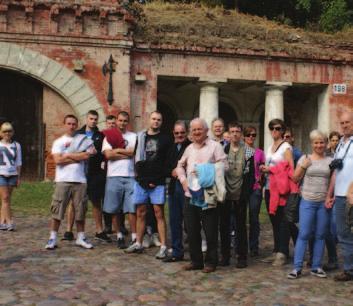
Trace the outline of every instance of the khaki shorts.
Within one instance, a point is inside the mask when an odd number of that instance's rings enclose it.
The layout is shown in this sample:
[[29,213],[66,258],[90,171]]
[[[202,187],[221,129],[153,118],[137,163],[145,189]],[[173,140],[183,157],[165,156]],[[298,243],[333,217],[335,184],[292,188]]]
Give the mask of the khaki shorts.
[[87,185],[83,183],[57,182],[55,184],[55,188],[54,193],[52,199],[51,208],[52,218],[58,220],[64,220],[65,216],[65,212],[68,205],[71,199],[75,214],[75,221],[84,221],[87,208],[88,199],[87,196]]

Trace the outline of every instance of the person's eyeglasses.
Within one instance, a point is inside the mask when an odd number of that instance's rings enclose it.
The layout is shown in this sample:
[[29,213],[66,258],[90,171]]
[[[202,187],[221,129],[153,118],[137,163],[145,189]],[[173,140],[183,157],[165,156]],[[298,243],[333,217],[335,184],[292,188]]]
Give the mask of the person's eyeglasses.
[[244,136],[249,137],[251,137],[256,138],[257,134],[255,133],[251,133]]
[[282,129],[282,127],[270,127],[270,129],[269,127],[270,131],[276,130],[277,131],[281,131]]
[[174,132],[174,135],[182,135],[186,134],[186,132]]

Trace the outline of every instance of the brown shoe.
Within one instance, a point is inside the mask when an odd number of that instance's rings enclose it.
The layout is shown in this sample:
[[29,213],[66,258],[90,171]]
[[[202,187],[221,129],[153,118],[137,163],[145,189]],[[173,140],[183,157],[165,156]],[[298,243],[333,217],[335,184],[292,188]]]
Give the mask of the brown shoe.
[[353,280],[353,275],[348,273],[344,271],[345,272],[335,275],[334,280],[337,281],[346,282],[344,281],[349,281]]
[[216,269],[216,267],[214,266],[205,266],[202,271],[204,273],[211,273],[215,271]]
[[201,270],[205,267],[201,266],[197,266],[192,263],[190,263],[188,264],[183,266],[182,269],[185,271],[200,270]]

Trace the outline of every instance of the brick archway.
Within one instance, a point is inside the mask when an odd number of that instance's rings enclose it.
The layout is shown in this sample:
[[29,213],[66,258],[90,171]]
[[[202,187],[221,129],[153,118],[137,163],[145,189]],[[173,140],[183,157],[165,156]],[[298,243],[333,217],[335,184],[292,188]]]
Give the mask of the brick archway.
[[30,76],[42,82],[62,96],[72,107],[76,113],[80,118],[84,117],[89,109],[95,109],[99,114],[100,121],[104,122],[104,112],[102,107],[94,93],[85,82],[74,73],[60,63],[45,56],[40,53],[16,44],[0,42],[0,68],[4,68],[14,70]]

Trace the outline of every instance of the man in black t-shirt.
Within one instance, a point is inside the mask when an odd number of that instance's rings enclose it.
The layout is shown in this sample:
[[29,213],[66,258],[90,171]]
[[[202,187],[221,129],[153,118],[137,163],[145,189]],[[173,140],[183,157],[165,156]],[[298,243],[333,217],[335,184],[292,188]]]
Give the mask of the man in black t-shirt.
[[142,241],[145,229],[145,219],[148,203],[152,203],[157,222],[158,230],[161,243],[160,249],[156,255],[156,259],[163,259],[167,256],[166,237],[166,225],[164,213],[165,195],[165,184],[166,174],[165,167],[168,150],[172,144],[169,138],[160,132],[162,121],[162,113],[155,111],[150,114],[150,122],[148,130],[138,133],[138,141],[135,158],[136,166],[136,181],[133,198],[135,205],[137,205],[137,242],[126,249],[126,253],[142,253],[143,250]]

